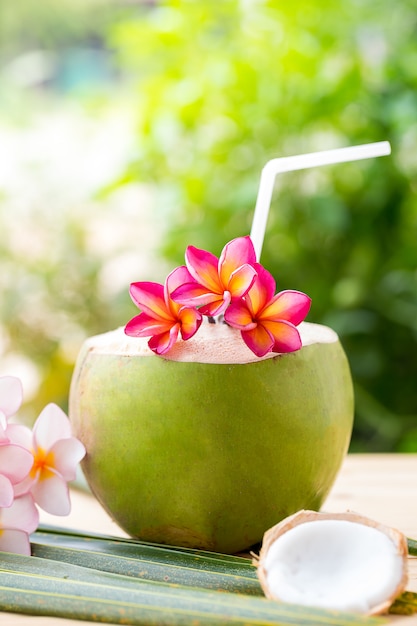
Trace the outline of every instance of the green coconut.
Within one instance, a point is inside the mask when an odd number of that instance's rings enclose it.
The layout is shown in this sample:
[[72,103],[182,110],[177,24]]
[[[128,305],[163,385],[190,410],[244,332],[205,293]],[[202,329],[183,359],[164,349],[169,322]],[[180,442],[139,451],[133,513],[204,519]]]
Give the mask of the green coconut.
[[83,470],[93,493],[118,525],[130,535],[147,541],[232,553],[246,549],[262,540],[264,531],[300,509],[319,509],[331,488],[349,445],[353,419],[353,392],[348,362],[337,335],[328,327],[303,322],[299,327],[303,345],[299,351],[287,354],[269,354],[260,360],[245,346],[238,331],[225,324],[205,321],[198,334],[186,342],[179,340],[166,356],[157,356],[148,348],[146,339],[127,337],[122,328],[87,339],[80,352],[71,384],[69,413],[74,433],[87,448]]

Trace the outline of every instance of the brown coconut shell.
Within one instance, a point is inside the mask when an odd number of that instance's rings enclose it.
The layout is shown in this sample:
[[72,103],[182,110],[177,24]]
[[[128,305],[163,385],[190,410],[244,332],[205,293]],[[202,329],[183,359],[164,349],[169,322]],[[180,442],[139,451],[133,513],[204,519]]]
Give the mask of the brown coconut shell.
[[283,520],[265,532],[259,557],[254,555],[253,562],[257,569],[257,575],[264,593],[267,598],[278,601],[285,601],[270,591],[267,580],[267,573],[264,565],[267,554],[272,544],[281,536],[298,525],[308,522],[323,520],[339,520],[359,523],[376,529],[385,534],[392,542],[402,560],[402,576],[394,591],[382,602],[375,606],[369,611],[367,615],[377,615],[387,612],[394,601],[405,589],[408,582],[408,545],[406,536],[396,529],[384,525],[376,521],[351,511],[340,513],[332,513],[301,510]]

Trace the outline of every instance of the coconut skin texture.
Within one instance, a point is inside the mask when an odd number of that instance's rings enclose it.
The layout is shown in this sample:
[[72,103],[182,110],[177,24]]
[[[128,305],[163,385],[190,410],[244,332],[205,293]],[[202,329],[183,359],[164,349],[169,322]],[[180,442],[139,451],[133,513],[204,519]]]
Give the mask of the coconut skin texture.
[[[377,561],[377,567],[382,570],[385,587],[376,603],[368,605],[367,610],[355,610],[372,615],[386,613],[396,598],[405,590],[408,580],[408,546],[406,537],[401,532],[355,512],[335,513],[319,512],[308,510],[300,510],[269,529],[264,535],[262,546],[259,556],[255,556],[253,562],[256,567],[259,581],[266,597],[277,601],[288,602],[287,591],[282,588],[282,592],[271,584],[270,576],[272,576],[270,552],[276,542],[285,535],[305,523],[326,521],[335,522],[339,521],[357,525],[362,525],[386,536],[387,544],[391,543],[392,550],[395,554],[395,572],[391,550],[385,557],[385,566],[381,561],[381,551],[373,556]],[[350,568],[349,575],[352,579],[359,577],[363,559],[372,557],[372,549],[367,556],[368,546],[363,546],[361,558],[357,559],[352,567],[352,559],[348,559]],[[310,571],[309,576],[314,575],[314,582],[320,580],[321,570],[326,562],[325,554],[317,565],[316,573]],[[303,565],[302,559],[298,555],[296,563],[287,562],[288,571],[293,572],[301,569]],[[338,571],[344,567],[342,546],[337,570],[332,569],[330,574],[333,579],[337,579]],[[347,547],[347,552],[353,553],[355,547],[349,544],[349,533],[345,524],[345,536],[343,540]],[[298,536],[298,554],[309,549],[308,544],[300,546],[300,536]],[[347,580],[345,577],[341,583],[343,588],[341,592],[343,596],[347,595]],[[328,525],[323,532],[327,534],[327,543],[332,544]],[[316,597],[321,599],[327,595],[327,590],[322,587],[323,591]],[[323,599],[323,604],[315,603],[315,607],[329,608]],[[347,610],[346,606],[336,606],[332,609]],[[373,581],[368,578],[369,583],[363,583],[372,585]],[[309,567],[308,558],[304,567]],[[388,575],[392,578],[388,586]],[[368,593],[368,603],[372,596]],[[335,550],[333,545],[329,550]],[[389,564],[394,568],[390,570]]]
[[[148,541],[232,553],[247,549],[261,540],[266,529],[301,508],[318,509],[330,490],[349,445],[353,419],[353,391],[348,362],[336,334],[322,326],[304,323],[300,327],[304,346],[297,352],[258,359],[245,347],[238,332],[225,324],[208,324],[198,338],[176,344],[166,358],[154,355],[142,339],[126,337],[121,329],[87,339],[80,352],[71,383],[69,413],[74,434],[83,442],[87,451],[82,467],[92,491],[110,515],[129,535]],[[239,353],[234,353],[234,346],[243,346]]]

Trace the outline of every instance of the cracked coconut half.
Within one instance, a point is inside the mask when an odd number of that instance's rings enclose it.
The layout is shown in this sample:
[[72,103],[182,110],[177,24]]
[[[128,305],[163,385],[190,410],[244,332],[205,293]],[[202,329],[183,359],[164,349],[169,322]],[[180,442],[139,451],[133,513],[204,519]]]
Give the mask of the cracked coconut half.
[[378,614],[387,611],[396,597],[403,592],[407,583],[407,540],[403,534],[367,518],[353,513],[328,514],[309,511],[300,511],[284,520],[265,533],[259,558],[255,558],[259,580],[266,596],[270,599],[307,606],[371,614]]

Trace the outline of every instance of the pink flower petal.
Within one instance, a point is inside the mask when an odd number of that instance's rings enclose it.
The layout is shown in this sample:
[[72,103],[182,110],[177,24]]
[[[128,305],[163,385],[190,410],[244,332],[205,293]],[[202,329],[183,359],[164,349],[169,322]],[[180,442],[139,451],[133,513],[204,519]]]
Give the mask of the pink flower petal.
[[228,285],[228,289],[231,293],[233,298],[240,298],[244,296],[249,290],[252,286],[257,276],[256,270],[251,266],[246,264],[241,266],[232,273]]
[[23,391],[22,384],[19,378],[12,376],[4,376],[0,378],[0,410],[8,417],[14,415],[19,409],[22,403],[23,397]]
[[181,335],[183,340],[188,340],[196,333],[200,326],[202,322],[202,315],[195,309],[187,307],[182,307],[179,312],[179,317],[181,324]]
[[7,436],[6,438],[5,431],[8,425],[7,421],[7,417],[5,413],[0,409],[0,442],[5,441],[7,441]]
[[274,340],[270,333],[263,326],[258,324],[255,329],[240,332],[245,343],[256,356],[261,357],[271,351],[274,345]]
[[38,471],[33,476],[29,474],[24,480],[14,485],[13,486],[15,498],[28,494],[29,494],[33,484],[36,482]]
[[142,337],[147,337],[160,334],[169,331],[170,328],[175,321],[174,319],[167,320],[159,318],[158,319],[151,317],[146,313],[142,312],[127,323],[124,330],[125,334],[129,336]]
[[214,302],[223,302],[222,294],[207,291],[205,287],[194,282],[190,283],[186,283],[175,289],[171,295],[172,299],[182,305],[190,307],[199,307],[208,305]]
[[209,252],[190,246],[186,249],[186,262],[187,268],[193,279],[202,285],[209,291],[215,293],[221,293],[223,290],[218,273],[218,258]]
[[28,474],[33,464],[33,455],[26,449],[18,445],[12,444],[5,444],[0,446],[0,473],[7,477],[13,484],[21,482]]
[[196,284],[189,272],[185,266],[178,267],[169,274],[165,282],[165,299],[172,316],[177,320],[180,310],[184,304],[184,303],[178,301],[171,296],[178,288],[182,288],[184,284],[196,285]]
[[39,522],[39,514],[31,495],[27,494],[20,497],[16,498],[11,506],[0,510],[0,529],[13,529],[22,531],[30,534],[36,530]]
[[264,326],[273,337],[274,341],[273,352],[286,353],[299,350],[302,346],[301,338],[299,332],[295,326],[289,322],[283,320],[278,322],[272,321],[267,321],[261,322]]
[[168,294],[172,297],[172,294],[177,288],[186,283],[195,283],[194,279],[188,270],[185,266],[181,266],[174,269],[167,277],[165,283]]
[[86,451],[84,446],[78,439],[71,437],[72,438],[62,439],[56,442],[52,447],[50,451],[53,453],[54,463],[54,468],[62,477],[65,481],[71,481],[75,479],[77,466],[85,455]]
[[4,475],[0,474],[0,508],[6,507],[10,507],[12,505],[14,498],[14,492],[12,484],[10,480]]
[[31,556],[31,550],[29,534],[19,530],[8,529],[0,532],[0,551],[27,556]]
[[159,335],[153,336],[148,343],[149,348],[153,351],[159,355],[165,354],[170,350],[177,340],[180,329],[180,324],[178,323],[172,326],[169,332],[164,333]]
[[40,448],[47,452],[57,440],[65,438],[71,437],[71,426],[67,416],[58,405],[50,402],[42,411],[36,421],[33,428],[33,436],[35,444],[35,448]]
[[257,273],[257,275],[249,291],[245,297],[248,303],[249,308],[250,308],[255,316],[269,303],[274,296],[276,285],[275,281],[272,275],[264,268],[260,264],[256,263],[254,267]]
[[6,434],[10,443],[16,444],[30,451],[32,450],[32,440],[33,438],[31,429],[26,426],[19,424],[13,424],[8,425],[6,432]]
[[229,291],[225,291],[222,298],[218,298],[207,304],[203,306],[199,309],[202,314],[206,316],[215,317],[224,313],[230,304],[231,300],[231,295]]
[[286,290],[277,294],[272,300],[263,310],[260,318],[264,319],[268,318],[277,320],[280,319],[290,322],[296,326],[304,320],[310,310],[311,300],[307,295],[301,292],[293,290]]
[[34,484],[31,491],[36,503],[45,511],[51,514],[60,516],[69,515],[71,508],[69,490],[66,481],[55,473],[45,470],[41,474],[39,481]]
[[257,326],[253,319],[250,311],[245,301],[243,300],[232,301],[225,314],[225,321],[231,326],[237,328],[241,330],[250,330]]
[[158,283],[150,282],[138,282],[130,284],[130,295],[133,301],[143,312],[147,313],[150,317],[157,318],[164,320],[169,320],[171,316],[167,308],[164,295],[164,286]]
[[219,272],[220,278],[224,286],[228,285],[230,277],[235,270],[245,264],[253,265],[256,261],[256,255],[253,244],[249,236],[235,238],[224,247],[219,259]]

